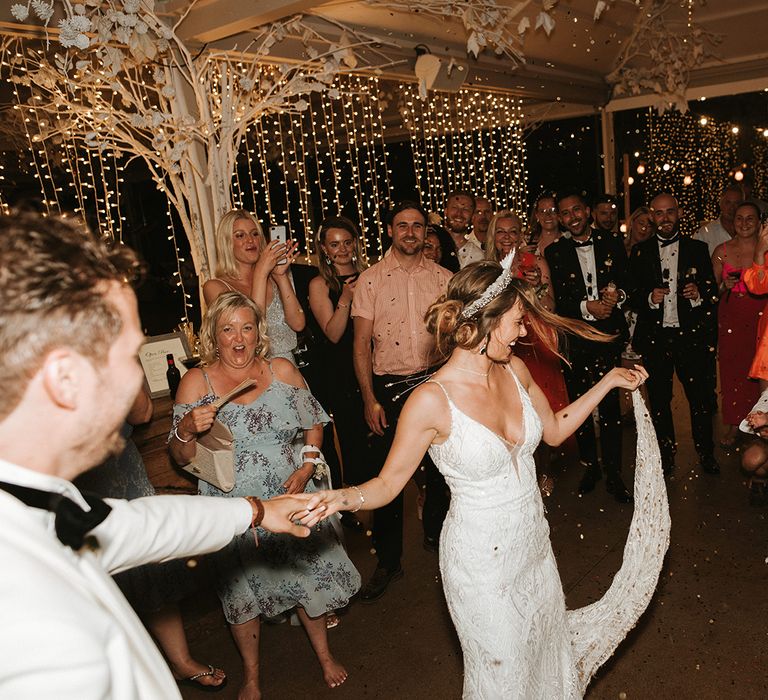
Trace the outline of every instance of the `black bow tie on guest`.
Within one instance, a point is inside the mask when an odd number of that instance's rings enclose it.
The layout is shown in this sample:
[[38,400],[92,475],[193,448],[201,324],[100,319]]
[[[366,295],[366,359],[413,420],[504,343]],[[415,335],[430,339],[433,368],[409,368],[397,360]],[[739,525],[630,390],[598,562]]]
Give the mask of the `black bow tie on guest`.
[[680,234],[678,233],[673,236],[667,239],[664,238],[657,235],[657,239],[659,243],[662,248],[673,244],[677,242],[680,238]]
[[4,482],[0,482],[0,489],[4,490],[30,507],[52,511],[55,515],[55,530],[58,538],[65,545],[75,550],[79,550],[82,546],[86,535],[104,521],[111,511],[111,507],[98,497],[88,493],[82,493],[85,500],[90,507],[91,511],[85,511],[76,503],[62,494]]
[[593,241],[591,237],[583,241],[579,241],[575,239],[571,239],[576,247],[582,247],[591,246],[593,245]]

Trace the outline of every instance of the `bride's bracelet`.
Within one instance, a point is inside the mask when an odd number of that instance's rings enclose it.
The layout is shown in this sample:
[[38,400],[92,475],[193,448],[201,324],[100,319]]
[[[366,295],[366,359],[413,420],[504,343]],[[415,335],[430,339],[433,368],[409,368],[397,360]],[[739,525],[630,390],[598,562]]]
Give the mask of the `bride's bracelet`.
[[349,511],[351,513],[355,513],[359,511],[365,503],[366,501],[361,489],[357,485],[353,485],[349,487],[356,490],[360,498],[360,502],[357,507],[353,510]]

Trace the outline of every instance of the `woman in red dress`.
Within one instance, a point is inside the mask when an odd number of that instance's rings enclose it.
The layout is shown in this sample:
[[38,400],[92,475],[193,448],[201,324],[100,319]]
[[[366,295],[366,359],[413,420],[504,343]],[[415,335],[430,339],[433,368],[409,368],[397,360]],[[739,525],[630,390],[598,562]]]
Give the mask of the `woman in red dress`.
[[[519,250],[524,244],[522,223],[518,215],[508,210],[503,210],[494,215],[489,224],[486,240],[486,258],[499,262],[514,248],[518,251],[513,262],[513,268],[519,278],[524,278],[533,285],[542,304],[550,311],[555,307],[550,281],[549,267],[544,259],[531,252]],[[554,412],[559,411],[569,403],[562,373],[560,358],[545,346],[530,330],[526,340],[518,343],[516,347],[516,353],[526,364],[534,380],[543,391]]]
[[745,202],[737,208],[734,220],[735,235],[733,239],[721,244],[713,251],[712,260],[714,272],[720,289],[720,300],[718,310],[718,350],[721,396],[721,414],[726,431],[720,445],[726,449],[732,447],[738,438],[738,425],[751,410],[759,396],[760,390],[757,381],[749,378],[754,352],[754,340],[757,335],[759,319],[765,305],[765,297],[751,292],[743,278],[754,258],[760,222],[760,212],[756,204]]

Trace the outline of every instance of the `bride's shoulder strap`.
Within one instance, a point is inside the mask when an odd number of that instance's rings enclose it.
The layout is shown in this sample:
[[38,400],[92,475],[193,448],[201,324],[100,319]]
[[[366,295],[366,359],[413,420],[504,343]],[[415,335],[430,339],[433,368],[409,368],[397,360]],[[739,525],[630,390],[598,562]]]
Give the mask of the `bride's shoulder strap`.
[[429,384],[434,384],[438,386],[442,391],[449,403],[451,403],[450,396],[447,391],[443,384],[439,381],[433,378],[424,383]]

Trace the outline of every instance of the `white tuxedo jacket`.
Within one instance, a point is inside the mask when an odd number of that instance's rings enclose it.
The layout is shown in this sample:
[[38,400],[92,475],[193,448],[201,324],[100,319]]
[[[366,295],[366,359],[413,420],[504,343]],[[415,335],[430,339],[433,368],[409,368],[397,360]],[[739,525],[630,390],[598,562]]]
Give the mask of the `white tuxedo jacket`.
[[[138,565],[216,551],[249,527],[253,511],[246,500],[194,496],[155,496],[129,501],[107,500],[114,510],[94,532],[101,546],[93,550],[85,546],[78,553],[61,544],[55,535],[53,514],[26,506],[6,492],[0,490],[0,699],[33,700],[49,697],[59,700],[164,700],[180,698],[176,683],[154,642],[109,575]],[[87,509],[81,495],[70,482],[33,472],[0,460],[0,480],[66,494]]]

